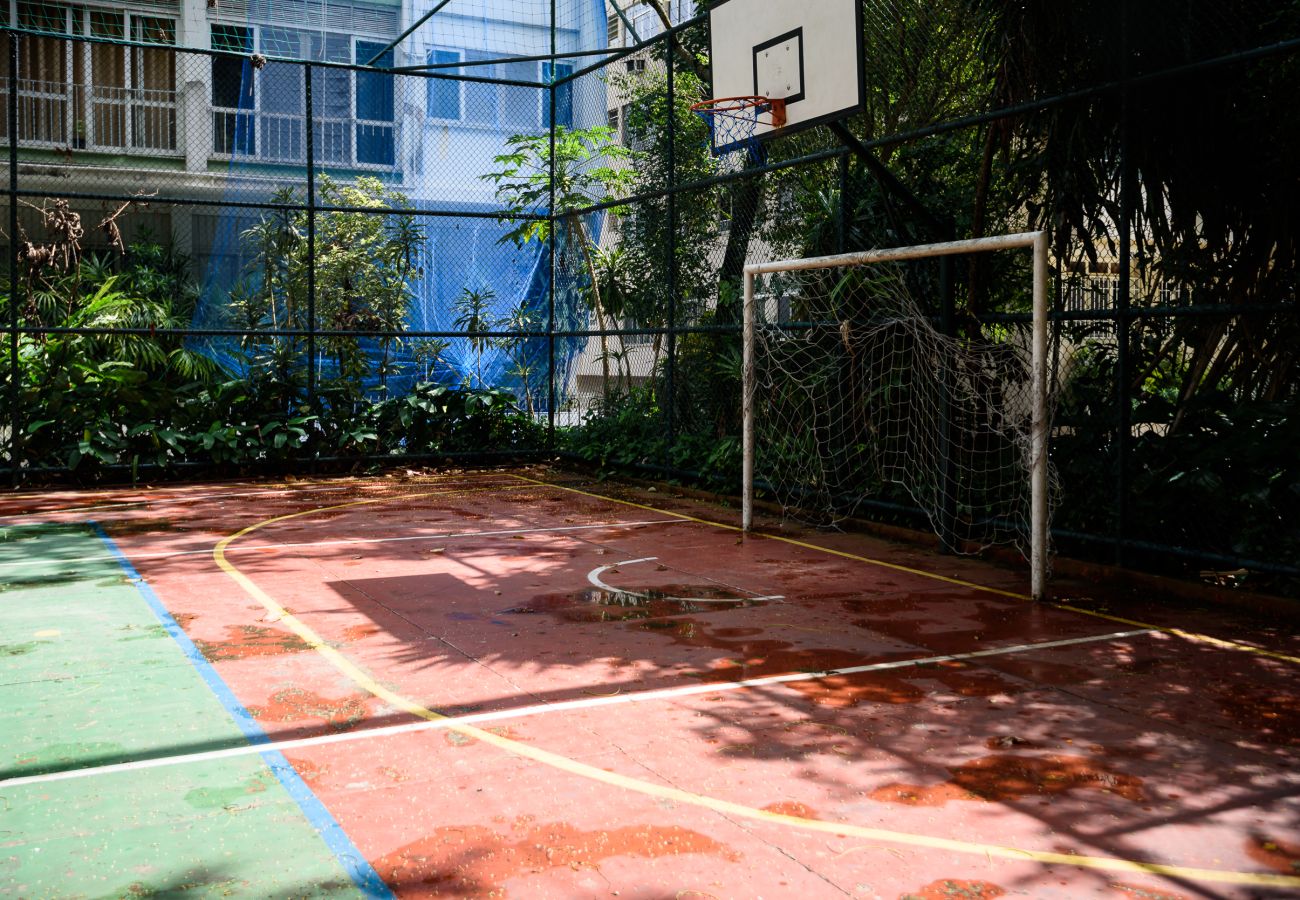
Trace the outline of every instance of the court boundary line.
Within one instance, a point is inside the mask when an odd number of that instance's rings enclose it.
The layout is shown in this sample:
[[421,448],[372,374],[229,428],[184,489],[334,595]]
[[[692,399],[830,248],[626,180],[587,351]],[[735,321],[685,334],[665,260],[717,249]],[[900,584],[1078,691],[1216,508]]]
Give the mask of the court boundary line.
[[[880,567],[911,574],[1021,601],[1034,602],[1028,594],[1008,591],[827,547],[794,538],[758,531],[743,532],[740,526],[724,523],[663,509],[649,505],[587,491],[510,472],[513,477],[533,484],[542,485],[579,495],[680,518],[684,520],[764,539],[776,541]],[[1149,629],[1194,642],[1300,665],[1300,657],[1169,626],[1163,626],[1078,607],[1063,601],[1041,601],[1051,607],[1113,622]]]
[[[133,507],[177,504],[217,499],[236,499],[272,495],[293,495],[317,493],[335,493],[367,486],[379,489],[414,483],[429,486],[436,484],[448,486],[479,484],[487,479],[472,479],[458,482],[406,481],[382,482],[353,476],[345,479],[313,481],[280,482],[278,487],[269,486],[261,490],[222,494],[211,493],[188,496],[171,489],[172,496],[165,495],[159,498],[135,500],[38,510],[22,513],[0,513],[0,521],[80,512],[93,513]],[[240,487],[253,486],[256,482],[236,483],[231,486]],[[92,495],[106,496],[115,492],[107,491]],[[503,482],[499,487],[511,487]],[[512,473],[505,473],[503,477],[510,477]],[[165,486],[159,490],[170,491]]]
[[156,593],[97,521],[88,519],[89,528],[111,552],[132,585],[197,674],[272,772],[341,868],[365,897],[394,898],[394,894],[333,815],[282,753],[270,746],[269,736],[180,626]]
[[[361,546],[385,543],[450,540],[478,537],[555,533],[623,527],[636,527],[652,525],[689,524],[677,519],[660,519],[597,523],[589,525],[468,532],[448,532],[424,535],[383,538],[354,538],[314,541],[290,542],[241,546],[235,552],[247,552],[277,550],[290,550],[309,547],[340,546]],[[199,549],[150,554],[146,553],[132,555],[134,560],[162,560],[190,556],[211,555],[211,546]],[[116,556],[83,557],[67,561],[78,564],[92,562],[116,561]],[[0,562],[0,570],[30,565],[30,561],[16,560],[9,562]],[[56,523],[74,527],[76,523]],[[37,526],[47,523],[32,523]],[[482,493],[491,493],[485,489]]]
[[886,661],[812,672],[797,672],[730,681],[714,682],[552,702],[381,727],[270,742],[262,745],[244,745],[216,750],[85,767],[35,775],[0,779],[0,787],[61,781],[249,755],[274,749],[280,752],[450,728],[456,725],[534,718],[543,715],[611,706],[665,701],[705,694],[721,694],[774,685],[823,680],[857,674],[927,666],[1117,640],[1153,634],[1149,629],[1127,631],[995,648],[986,650]]
[[[574,775],[645,795],[741,818],[791,826],[805,830],[859,838],[872,841],[952,851],[972,855],[1110,871],[1117,871],[1221,883],[1300,887],[1300,876],[1199,868],[1117,858],[1034,850],[825,821],[769,811],[616,773],[470,725],[450,721],[444,727],[504,751]],[[406,712],[428,721],[449,719],[380,683],[281,605],[225,557],[225,549],[245,535],[283,521],[337,509],[383,502],[383,497],[329,507],[304,510],[263,520],[225,537],[213,547],[213,561],[253,599],[262,604],[276,621],[281,621],[314,650],[365,691]],[[719,524],[656,508],[624,501],[612,501],[706,524]],[[604,501],[612,499],[514,474],[519,480],[556,487]],[[863,558],[806,543],[807,548],[871,562]],[[1025,597],[984,587],[988,591],[1021,599]],[[933,578],[960,583],[942,576],[928,575]],[[881,562],[882,567],[904,568]],[[1167,631],[1153,626],[1152,631]]]

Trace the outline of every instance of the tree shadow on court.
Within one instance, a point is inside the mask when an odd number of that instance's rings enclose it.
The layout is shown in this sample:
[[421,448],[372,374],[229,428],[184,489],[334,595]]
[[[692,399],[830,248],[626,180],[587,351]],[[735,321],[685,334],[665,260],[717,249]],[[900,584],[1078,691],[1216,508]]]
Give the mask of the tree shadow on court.
[[[1007,642],[1025,633],[1017,617],[1044,615],[1008,601],[983,601],[978,615],[951,605],[939,596],[928,613],[929,635],[881,617],[860,619],[842,630],[849,638],[788,639],[790,632],[742,624],[746,611],[694,609],[684,616],[643,615],[635,608],[594,613],[566,600],[475,613],[464,628],[488,648],[467,653],[450,645],[436,656],[441,665],[455,665],[457,657],[496,672],[519,673],[573,665],[603,672],[591,687],[530,690],[483,700],[475,710],[567,701],[627,692],[719,683],[718,693],[692,698],[693,732],[708,766],[788,763],[791,776],[753,804],[820,817],[800,796],[828,798],[852,820],[890,816],[974,822],[973,834],[1004,835],[1008,811],[1015,814],[1030,846],[1050,852],[1142,860],[1148,835],[1160,846],[1171,828],[1201,827],[1241,846],[1224,848],[1221,855],[1247,868],[1300,873],[1300,853],[1287,857],[1285,835],[1295,834],[1300,787],[1283,776],[1300,754],[1300,698],[1291,663],[1157,632],[1117,637],[1089,622],[1095,643],[854,674],[816,674],[873,662],[891,663]],[[907,648],[865,654],[852,650],[854,630],[906,640]],[[808,680],[731,690],[734,681],[803,672]],[[640,760],[653,770],[671,762],[671,744],[651,744]],[[1168,873],[1191,896],[1218,896],[1214,888]],[[1257,834],[1244,828],[1241,819],[1256,813],[1269,823]],[[428,661],[428,645],[399,658],[410,665]],[[515,644],[493,628],[529,631],[529,639]],[[1122,874],[1090,872],[1087,877],[1118,885]],[[533,637],[557,637],[554,649],[540,652]],[[863,604],[844,602],[845,612],[863,614]],[[1090,621],[1061,610],[1053,616]]]
[[[860,823],[885,821],[902,831],[1025,845],[1038,850],[1141,860],[1179,829],[1196,828],[1221,849],[1222,866],[1300,874],[1300,851],[1288,837],[1300,832],[1299,789],[1285,772],[1300,759],[1300,695],[1292,663],[1167,635],[1108,636],[1137,627],[951,588],[897,594],[820,591],[769,604],[660,606],[592,595],[587,570],[627,557],[596,555],[612,538],[549,543],[524,535],[445,539],[446,523],[482,521],[483,509],[439,506],[439,522],[412,519],[414,507],[387,521],[412,540],[330,547],[318,540],[365,535],[365,510],[334,519],[347,531],[282,530],[273,537],[302,550],[261,552],[253,535],[232,559],[252,581],[300,593],[286,598],[271,590],[342,653],[407,681],[398,687],[422,704],[453,715],[688,687],[713,689],[673,701],[676,718],[658,704],[629,706],[646,736],[632,753],[651,772],[767,773],[739,801],[805,817]],[[1225,615],[1190,613],[1114,604],[1107,614],[1169,622],[1185,629],[1247,638],[1256,626]],[[825,674],[829,670],[1076,637],[1104,638],[1093,643],[847,674]],[[141,561],[150,580],[212,572],[211,558],[198,555]],[[626,744],[621,717],[611,712],[608,723],[588,726],[593,740]],[[720,567],[750,566],[756,580],[766,572],[752,554],[729,561],[730,537],[715,547]],[[331,733],[331,724],[287,725],[274,731],[276,739]],[[1166,874],[1188,896],[1219,896],[1216,887]],[[734,689],[737,681],[794,673],[807,680]],[[1086,871],[1099,885],[1141,882],[1141,875]],[[368,714],[356,727],[413,721],[409,716]],[[496,532],[527,523],[497,517],[488,523]],[[205,608],[187,630],[205,635]],[[467,671],[456,694],[441,688]],[[260,627],[287,633],[279,623],[259,619]],[[395,574],[394,565],[416,566],[415,574]],[[1032,893],[1036,882],[1029,876],[1017,885]]]

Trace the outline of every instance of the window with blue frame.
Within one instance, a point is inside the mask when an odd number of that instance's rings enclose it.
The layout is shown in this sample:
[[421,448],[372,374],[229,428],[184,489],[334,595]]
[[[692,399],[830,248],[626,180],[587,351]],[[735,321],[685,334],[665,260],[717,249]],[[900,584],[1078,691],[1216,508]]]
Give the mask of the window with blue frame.
[[[555,96],[554,104],[556,125],[567,128],[573,128],[573,82],[563,80],[572,75],[574,68],[572,64],[564,63],[542,63],[542,81],[548,84],[562,83],[553,88]],[[543,95],[542,102],[543,106],[542,119],[544,128],[552,127],[550,98]]]
[[[444,78],[430,78],[427,85],[426,110],[429,119],[446,122],[459,122],[465,125],[504,128],[516,133],[525,133],[537,129],[540,122],[549,120],[549,98],[545,89],[538,82],[538,64],[531,61],[496,62],[502,54],[488,51],[433,49],[426,58],[430,65],[472,64],[435,70],[444,73],[515,82],[511,84],[474,80],[461,81]],[[573,71],[571,66],[560,68],[562,74]],[[490,64],[472,65],[477,62]]]
[[[355,115],[356,155],[358,164],[390,167],[395,164],[395,83],[393,75],[359,70],[356,75]],[[356,42],[356,60],[363,64],[384,48],[384,44],[360,41]],[[388,68],[394,65],[394,52],[389,48],[373,64],[378,67]]]
[[256,85],[247,56],[253,52],[253,31],[250,27],[220,24],[212,24],[211,29],[212,49],[238,55],[214,55],[211,60],[213,123],[213,152],[225,155],[251,155],[255,153],[256,139],[254,115]]
[[[436,78],[428,78],[427,112],[428,118],[450,121],[460,121],[462,117],[461,94],[461,82],[447,78]],[[461,57],[458,51],[434,49],[430,51],[426,62],[431,65],[447,65],[458,63]],[[454,75],[459,73],[460,69],[437,69],[434,74]]]

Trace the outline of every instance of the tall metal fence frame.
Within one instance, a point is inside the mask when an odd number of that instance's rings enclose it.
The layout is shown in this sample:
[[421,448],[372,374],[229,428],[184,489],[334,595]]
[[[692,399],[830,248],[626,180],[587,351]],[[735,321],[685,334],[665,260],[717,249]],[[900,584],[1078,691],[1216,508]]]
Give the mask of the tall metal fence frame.
[[[666,394],[672,397],[679,339],[692,334],[719,333],[740,335],[741,325],[683,325],[677,306],[675,242],[680,198],[693,192],[793,169],[832,162],[838,167],[841,199],[846,195],[851,160],[870,152],[1031,114],[1106,94],[1124,99],[1140,85],[1173,81],[1248,62],[1300,54],[1300,40],[1292,39],[1172,69],[1129,75],[1062,94],[953,119],[870,140],[850,143],[693,181],[678,181],[675,137],[670,128],[667,143],[668,185],[660,190],[593,204],[579,211],[584,216],[642,201],[661,200],[666,204],[669,266],[668,306],[663,327],[562,329],[556,326],[557,228],[548,228],[549,297],[545,328],[522,331],[500,330],[484,333],[488,337],[544,340],[548,346],[546,447],[532,453],[507,453],[516,459],[564,456],[557,440],[556,342],[632,334],[664,341],[663,376]],[[305,129],[305,197],[301,203],[282,204],[150,195],[148,203],[271,210],[306,215],[309,247],[308,328],[295,330],[55,328],[24,325],[19,273],[18,210],[21,200],[52,197],[52,192],[27,188],[22,184],[18,96],[21,46],[25,40],[57,38],[77,43],[101,40],[4,27],[3,50],[8,56],[8,214],[10,294],[4,328],[9,351],[7,476],[15,486],[31,479],[68,473],[24,466],[22,430],[29,413],[20,407],[20,336],[60,333],[127,334],[180,337],[293,337],[307,340],[307,389],[314,404],[318,376],[313,348],[321,338],[453,339],[466,337],[462,330],[386,330],[332,331],[316,328],[315,227],[319,215],[334,212],[499,219],[495,212],[334,207],[318,202],[318,163],[312,128]],[[1060,304],[1061,277],[1058,271],[1052,322],[1111,322],[1116,329],[1119,367],[1115,405],[1116,462],[1113,490],[1115,513],[1112,532],[1097,534],[1055,529],[1054,538],[1091,556],[1125,566],[1136,553],[1212,566],[1242,566],[1288,578],[1300,577],[1300,568],[1280,561],[1256,560],[1147,541],[1132,533],[1130,512],[1133,499],[1127,461],[1132,439],[1132,398],[1127,379],[1133,323],[1150,318],[1196,316],[1235,318],[1245,312],[1297,313],[1295,304],[1226,308],[1219,305],[1164,307],[1136,306],[1132,301],[1129,229],[1138,186],[1127,167],[1120,186],[1118,292],[1113,309],[1067,310]],[[664,60],[668,109],[675,103],[675,64],[683,32],[704,26],[708,15],[697,16],[633,46],[568,53],[557,52],[556,0],[551,0],[551,53],[507,58],[500,61],[597,59],[548,84],[439,72],[439,65],[386,67],[276,59],[275,64],[301,67],[302,105],[308,122],[314,117],[313,71],[327,69],[534,88],[547,91],[552,168],[555,163],[555,140],[559,93],[564,86],[636,54],[657,54]],[[114,203],[140,200],[137,195],[79,190],[75,186],[56,195],[65,200]],[[700,474],[678,468],[667,458],[630,466],[647,474],[700,481]],[[171,46],[173,54],[247,59],[247,55]],[[666,404],[664,427],[671,447],[679,431],[672,402]],[[1030,313],[987,315],[988,322],[1027,323]],[[346,461],[398,463],[422,457],[359,456]],[[552,169],[550,210],[530,217],[554,224],[555,188]],[[862,249],[846,246],[843,200],[838,226],[839,252]],[[304,467],[338,461],[310,455],[297,460]],[[951,306],[939,317],[944,327],[951,327]],[[158,51],[158,45],[105,41]],[[490,449],[472,456],[487,461],[495,456]],[[463,62],[440,67],[470,69],[474,63]]]

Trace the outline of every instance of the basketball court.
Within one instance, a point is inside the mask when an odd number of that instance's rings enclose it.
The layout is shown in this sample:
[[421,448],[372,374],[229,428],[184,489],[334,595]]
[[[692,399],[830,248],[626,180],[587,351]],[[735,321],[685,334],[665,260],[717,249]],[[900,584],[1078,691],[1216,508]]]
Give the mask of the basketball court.
[[10,896],[327,895],[721,897],[794,896],[1283,897],[1300,889],[1297,644],[1290,630],[1098,594],[1062,581],[1053,605],[1030,603],[1025,574],[846,533],[806,533],[760,518],[743,538],[735,511],[658,490],[594,483],[562,470],[527,469],[17,496],[5,500],[0,548],[6,886]]
[[[1300,640],[1291,624],[1057,577],[1049,588],[1048,333],[1050,249],[1045,232],[1028,231],[826,257],[753,262],[744,257],[741,501],[733,507],[664,485],[608,481],[558,466],[401,470],[385,474],[4,495],[0,512],[0,895],[15,897],[272,897],[763,898],[1282,898],[1300,894]],[[861,2],[725,0],[711,9],[710,98],[691,107],[708,121],[718,180],[766,166],[766,141],[827,125],[873,173],[907,216],[926,211],[842,123],[865,107]],[[861,481],[904,486],[950,547],[994,544],[956,524],[1013,532],[1029,563],[1006,567],[849,530],[804,528],[754,509],[756,464],[769,495],[839,499],[832,475],[880,468]],[[904,297],[904,279],[858,277],[869,266],[1007,251],[1026,256],[1015,287],[1026,311],[995,353],[933,325],[934,315]],[[550,263],[550,391],[555,395],[555,261]],[[553,3],[549,55],[502,58],[503,63],[585,58],[557,52]],[[371,60],[373,64],[447,4],[441,2]],[[549,89],[552,155],[561,95]],[[428,94],[429,115],[453,94]]]

